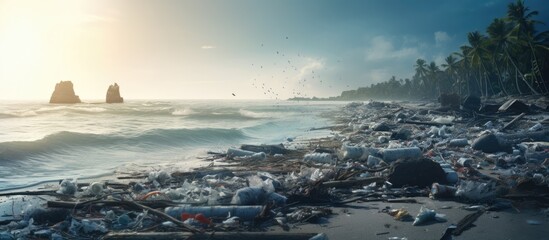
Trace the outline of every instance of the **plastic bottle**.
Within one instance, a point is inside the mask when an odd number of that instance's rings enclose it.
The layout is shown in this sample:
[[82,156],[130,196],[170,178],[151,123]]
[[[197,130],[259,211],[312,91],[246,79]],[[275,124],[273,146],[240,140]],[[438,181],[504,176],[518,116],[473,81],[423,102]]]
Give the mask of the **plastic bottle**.
[[373,167],[379,165],[383,160],[380,158],[370,155],[369,155],[367,159],[367,166],[369,167]]
[[431,196],[436,197],[434,198],[443,197],[454,197],[457,190],[457,188],[452,186],[442,185],[437,183],[433,183],[432,185],[431,192]]
[[473,160],[468,158],[463,158],[463,157],[458,159],[457,164],[463,167],[471,167],[473,163]]
[[448,146],[455,147],[463,147],[467,145],[468,145],[468,140],[466,139],[453,139],[449,141]]
[[400,159],[417,159],[421,157],[422,156],[422,152],[420,148],[416,147],[409,147],[407,148],[393,148],[383,149],[381,153],[382,153],[382,158],[385,162],[389,163]]
[[343,146],[342,147],[343,159],[360,159],[364,154],[364,149],[363,147],[353,146],[349,146],[345,145]]
[[233,148],[229,148],[227,151],[227,156],[232,158],[233,157],[241,157],[250,156],[255,154],[255,152],[239,149]]
[[308,161],[320,163],[326,163],[330,164],[334,162],[334,160],[331,154],[327,153],[310,153],[304,155],[304,161]]
[[528,129],[530,131],[537,131],[541,129],[543,127],[542,124],[538,123],[536,123],[536,124]]

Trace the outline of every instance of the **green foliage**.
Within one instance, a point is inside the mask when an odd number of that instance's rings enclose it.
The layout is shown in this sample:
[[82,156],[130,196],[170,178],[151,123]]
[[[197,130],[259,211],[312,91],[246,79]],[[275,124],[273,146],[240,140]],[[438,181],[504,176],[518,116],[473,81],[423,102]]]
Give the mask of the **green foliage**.
[[378,99],[382,100],[397,99],[411,99],[434,98],[444,92],[453,92],[463,96],[471,94],[487,97],[513,95],[536,94],[549,94],[549,82],[546,77],[549,72],[549,31],[538,33],[535,26],[543,23],[532,18],[538,15],[538,11],[531,11],[522,0],[509,4],[505,17],[495,19],[486,29],[486,35],[478,31],[470,32],[467,36],[468,44],[460,47],[459,51],[449,55],[441,65],[442,69],[433,62],[428,63],[423,59],[417,59],[414,65],[415,73],[412,79],[398,80],[394,77],[384,82],[373,84],[367,87],[342,92],[340,96],[330,100],[357,100]]

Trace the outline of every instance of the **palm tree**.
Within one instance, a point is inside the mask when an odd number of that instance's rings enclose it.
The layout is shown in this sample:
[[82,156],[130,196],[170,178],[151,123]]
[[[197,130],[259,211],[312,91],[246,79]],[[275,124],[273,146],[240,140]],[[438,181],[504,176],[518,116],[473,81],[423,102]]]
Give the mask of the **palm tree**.
[[491,58],[492,66],[495,68],[498,81],[502,91],[505,95],[509,95],[502,79],[502,75],[503,73],[500,69],[500,62],[504,61],[503,56],[505,56],[503,47],[504,48],[509,40],[508,35],[511,30],[510,25],[505,22],[504,20],[496,18],[487,28],[487,32],[489,36],[489,44],[487,48],[491,54]]
[[[461,59],[457,61],[457,67],[456,69],[460,80],[458,82],[458,88],[460,89],[463,87],[465,87],[467,91],[467,95],[471,95],[470,76],[471,70],[471,65],[468,57],[470,49],[470,47],[468,46],[461,46],[460,48],[461,52],[454,52],[453,54],[459,57]],[[465,84],[465,86],[461,85]]]
[[507,11],[507,18],[510,22],[514,24],[514,30],[517,36],[523,35],[527,35],[535,32],[534,24],[541,22],[530,19],[540,13],[537,11],[533,11],[529,12],[529,8],[525,6],[523,0],[517,0],[517,3],[509,3]]
[[[471,65],[477,69],[479,75],[478,79],[478,83],[480,87],[481,95],[488,96],[488,83],[486,75],[487,75],[486,71],[486,67],[484,63],[484,59],[487,52],[484,45],[485,45],[487,38],[479,32],[475,31],[476,32],[470,32],[467,37],[470,47],[467,58],[469,56]],[[482,89],[483,81],[484,79],[484,88],[485,92],[483,94]]]
[[[532,43],[534,38],[535,30],[535,24],[540,23],[539,21],[533,20],[531,18],[539,14],[537,11],[530,11],[528,7],[525,6],[523,0],[517,0],[517,3],[509,3],[507,11],[507,18],[510,23],[513,24],[513,27],[511,36],[518,48],[522,45],[527,46],[532,54],[530,58],[532,64],[529,68],[534,74],[529,75],[533,77],[533,80],[536,80],[536,75],[534,69],[535,66],[539,66],[535,53],[534,47]],[[513,64],[523,80],[529,88],[533,93],[538,94],[538,93],[528,82],[525,75],[520,70],[514,61]],[[539,77],[542,77],[540,72]],[[541,81],[544,84],[543,78]],[[523,54],[523,51],[520,52]],[[547,88],[546,86],[543,87]]]
[[[451,81],[455,79],[456,79],[457,73],[457,66],[458,68],[457,58],[454,57],[454,54],[450,54],[449,56],[445,58],[445,64],[444,62],[441,66],[445,68],[445,71],[448,76],[449,80]],[[461,95],[461,92],[459,88],[458,91],[459,95]],[[457,80],[453,81],[456,82],[457,82]]]
[[431,87],[434,87],[435,89],[434,93],[435,93],[438,95],[440,95],[440,86],[438,78],[439,76],[440,69],[433,60],[427,67],[427,74]]
[[416,61],[416,65],[413,67],[415,67],[416,75],[422,82],[422,84],[425,84],[425,77],[427,73],[427,68],[426,61],[422,59],[417,59]]

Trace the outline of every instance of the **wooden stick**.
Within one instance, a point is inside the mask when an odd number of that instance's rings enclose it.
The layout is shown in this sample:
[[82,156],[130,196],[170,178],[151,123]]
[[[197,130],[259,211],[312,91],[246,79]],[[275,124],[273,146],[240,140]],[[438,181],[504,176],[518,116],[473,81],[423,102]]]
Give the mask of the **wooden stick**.
[[469,214],[459,221],[455,230],[453,230],[452,234],[456,236],[460,235],[460,234],[473,224],[473,223],[485,212],[481,210],[474,213]]
[[42,191],[30,191],[18,192],[0,193],[0,196],[7,196],[24,195],[46,195],[57,196],[61,195],[55,192],[57,191],[51,190],[44,190]]
[[322,185],[324,187],[348,187],[356,185],[365,185],[370,184],[374,182],[383,182],[385,179],[381,177],[372,177],[368,178],[355,180],[351,180],[331,181],[323,182]]
[[281,239],[290,240],[307,240],[318,234],[316,233],[289,233],[283,232],[279,233],[273,232],[221,232],[199,233],[194,234],[182,232],[141,232],[143,233],[129,232],[124,233],[110,233],[103,237],[104,240],[121,240],[130,239],[139,240],[152,239],[150,240],[171,239],[208,240],[233,240],[231,239],[248,240],[260,239],[267,240],[277,240]]
[[[92,200],[84,202],[78,202],[56,201],[48,201],[47,204],[48,207],[56,208],[60,208],[79,209],[86,207],[91,203],[106,206],[126,206],[119,201],[105,200]],[[153,208],[163,208],[171,206],[175,206],[178,205],[170,201],[164,200],[157,200],[153,201],[137,201],[137,203]]]
[[386,202],[393,203],[418,203],[416,199],[412,198],[399,198],[397,199],[387,199]]
[[521,114],[517,116],[512,120],[501,128],[501,130],[505,130],[509,128],[511,126],[516,122],[521,119],[527,114],[525,113],[521,113]]
[[411,124],[421,125],[438,126],[442,126],[444,125],[451,126],[454,125],[450,123],[446,123],[430,122],[424,122],[408,120],[405,120],[404,123]]

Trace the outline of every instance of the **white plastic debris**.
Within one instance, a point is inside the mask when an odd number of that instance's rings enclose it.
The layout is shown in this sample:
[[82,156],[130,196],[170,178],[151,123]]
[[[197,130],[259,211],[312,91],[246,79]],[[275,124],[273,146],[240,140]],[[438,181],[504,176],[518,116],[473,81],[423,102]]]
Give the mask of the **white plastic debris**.
[[309,240],[328,240],[328,238],[326,234],[324,233],[320,233],[310,238]]
[[364,147],[356,146],[349,146],[344,144],[341,149],[342,155],[343,155],[343,159],[356,159],[358,160],[368,155],[369,151],[369,149]]
[[158,187],[167,183],[171,179],[170,175],[166,172],[161,170],[162,171],[153,171],[148,174],[148,181],[153,182],[154,185]]
[[60,187],[57,193],[67,195],[73,195],[76,193],[77,189],[77,180],[75,179],[65,179],[60,183]]
[[239,226],[240,222],[240,218],[237,216],[233,216],[223,221],[222,224],[227,227],[235,227]]
[[455,147],[463,147],[467,145],[468,145],[468,140],[465,138],[462,138],[458,139],[453,139],[449,141],[448,146]]
[[370,167],[374,167],[378,165],[383,162],[383,159],[370,155],[369,155],[367,159],[367,166]]
[[227,151],[227,155],[229,158],[240,157],[250,156],[256,153],[254,152],[245,150],[234,148],[229,148]]
[[98,182],[94,182],[90,184],[87,190],[87,192],[88,194],[98,196],[96,195],[101,195],[103,191],[103,184],[102,184]]
[[446,221],[445,216],[444,214],[438,214],[433,210],[430,209],[423,206],[420,209],[420,211],[416,217],[413,223],[413,226],[421,225],[422,224],[429,221],[435,220],[440,222],[444,222]]
[[432,119],[434,120],[431,121],[443,124],[448,124],[452,123],[455,119],[455,117],[453,116],[442,116],[438,117]]
[[382,153],[382,157],[385,162],[389,163],[397,160],[406,158],[407,159],[417,159],[421,157],[422,156],[422,152],[420,148],[416,147],[409,147],[407,148],[393,148],[383,149],[381,153]]
[[304,155],[304,161],[309,162],[323,163],[332,164],[334,161],[334,159],[331,154],[327,153],[310,153]]
[[528,131],[537,131],[543,128],[543,125],[539,123],[536,123],[536,124],[528,129]]
[[496,197],[497,191],[495,182],[491,181],[486,183],[482,182],[470,181],[461,181],[460,186],[459,184],[458,189],[455,196],[464,198],[468,200],[477,201],[484,201],[492,199]]
[[165,213],[175,218],[180,218],[183,213],[194,214],[202,213],[206,218],[217,218],[221,217],[224,218],[230,216],[234,217],[238,217],[245,221],[254,219],[255,217],[263,211],[263,206],[259,205],[253,206],[199,206],[183,205],[185,206],[172,207],[168,207],[165,209]]

